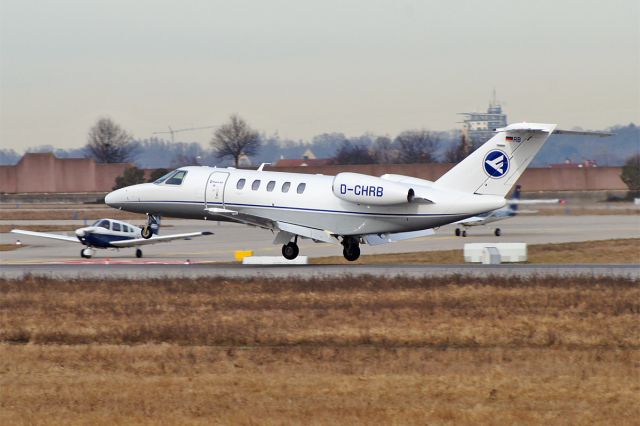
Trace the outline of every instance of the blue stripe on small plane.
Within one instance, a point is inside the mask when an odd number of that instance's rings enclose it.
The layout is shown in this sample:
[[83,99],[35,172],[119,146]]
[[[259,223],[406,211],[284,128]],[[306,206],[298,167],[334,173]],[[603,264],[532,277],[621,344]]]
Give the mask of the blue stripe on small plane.
[[[396,216],[403,217],[407,216],[416,217],[443,216],[455,216],[468,215],[468,213],[440,214],[420,214],[398,213],[381,213],[365,212],[351,211],[331,210],[293,207],[250,204],[232,203],[223,203],[217,202],[215,203],[205,203],[208,205],[251,207],[275,209],[293,210],[315,212],[361,215],[384,216]],[[176,201],[165,200],[161,201],[130,201],[121,204],[141,203],[139,204],[152,203],[174,203],[187,204],[204,205],[204,202],[194,201]]]
[[85,244],[93,247],[104,248],[113,247],[110,242],[117,241],[128,240],[135,239],[127,236],[110,235],[102,234],[91,233],[86,236],[82,240]]

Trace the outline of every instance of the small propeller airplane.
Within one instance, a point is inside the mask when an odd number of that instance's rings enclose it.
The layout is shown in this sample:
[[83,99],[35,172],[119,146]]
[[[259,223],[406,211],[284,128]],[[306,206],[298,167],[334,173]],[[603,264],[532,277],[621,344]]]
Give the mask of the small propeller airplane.
[[[531,199],[525,200],[521,199],[521,185],[516,185],[512,198],[508,201],[508,205],[501,208],[475,216],[453,223],[462,225],[463,229],[459,227],[455,229],[455,236],[467,237],[467,231],[465,228],[476,226],[483,226],[498,221],[514,217],[520,214],[533,214],[538,212],[534,210],[523,210],[519,209],[519,205],[524,204],[562,204],[565,200],[557,199]],[[502,233],[501,228],[497,227],[494,230],[494,236],[499,237]]]
[[[99,219],[90,226],[75,230],[76,237],[57,234],[30,231],[17,229],[12,229],[12,233],[59,240],[82,244],[86,247],[81,250],[80,254],[82,258],[91,258],[94,254],[96,249],[105,249],[112,248],[119,249],[159,243],[208,235],[212,235],[212,231],[198,232],[158,236],[158,223],[151,227],[147,226],[143,228],[124,222],[111,219]],[[141,249],[136,248],[136,257],[141,258],[143,254]]]
[[104,200],[109,206],[128,211],[148,214],[148,223],[143,230],[157,223],[161,216],[235,222],[271,230],[275,235],[274,244],[282,244],[282,254],[287,259],[294,259],[299,255],[298,238],[343,245],[343,257],[352,262],[360,257],[360,244],[379,244],[432,235],[434,228],[453,223],[506,206],[505,197],[551,134],[559,133],[610,137],[609,133],[556,130],[556,124],[516,123],[497,130],[494,136],[435,182],[409,176],[386,174],[379,177],[355,173],[344,172],[333,176],[265,171],[262,164],[257,170],[244,170],[198,166],[182,167],[151,183],[134,185],[113,191]]

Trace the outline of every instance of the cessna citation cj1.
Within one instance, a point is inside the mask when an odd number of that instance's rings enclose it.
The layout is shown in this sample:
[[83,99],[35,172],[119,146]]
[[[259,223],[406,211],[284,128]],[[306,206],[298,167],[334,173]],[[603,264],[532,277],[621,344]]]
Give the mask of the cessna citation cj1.
[[133,212],[147,213],[150,227],[162,216],[236,222],[272,230],[276,235],[273,244],[282,244],[282,255],[289,260],[299,255],[298,238],[306,238],[318,242],[341,243],[346,260],[355,261],[360,255],[360,244],[380,244],[433,234],[434,228],[503,207],[506,203],[505,196],[552,133],[585,134],[605,136],[609,134],[555,130],[556,124],[519,123],[495,130],[497,134],[435,182],[407,176],[386,174],[379,177],[354,173],[340,173],[334,176],[264,171],[261,166],[258,170],[238,170],[233,168],[185,167],[176,170],[152,183],[134,185],[109,193],[105,200],[109,206]]
[[[111,219],[99,219],[90,226],[81,228],[75,230],[76,237],[63,235],[15,229],[10,232],[14,233],[31,236],[53,239],[82,244],[87,247],[81,250],[80,254],[82,258],[92,258],[96,248],[101,249],[113,248],[118,249],[159,243],[213,234],[209,232],[197,232],[159,236],[155,235],[159,227],[155,224],[141,228],[128,223]],[[136,248],[136,257],[141,258],[143,254],[141,249]]]

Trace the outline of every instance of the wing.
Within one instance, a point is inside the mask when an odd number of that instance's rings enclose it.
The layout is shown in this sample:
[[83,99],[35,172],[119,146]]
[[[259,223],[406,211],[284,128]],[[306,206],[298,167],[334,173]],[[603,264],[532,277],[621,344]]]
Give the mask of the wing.
[[378,245],[388,243],[429,236],[433,235],[435,233],[431,228],[426,230],[414,231],[409,232],[397,233],[371,234],[363,235],[363,239],[370,245]]
[[527,200],[519,199],[511,199],[507,201],[507,204],[517,204],[521,205],[530,204],[562,204],[562,200],[560,199],[525,199]]
[[111,242],[110,244],[115,247],[133,247],[137,246],[148,245],[182,239],[187,239],[195,237],[204,236],[214,234],[211,232],[194,232],[192,233],[188,233],[178,234],[159,236],[154,236],[148,239],[141,238],[135,239],[116,241]]
[[460,224],[464,226],[476,226],[483,225],[488,222],[487,221],[487,217],[483,217],[477,216],[473,217],[467,218],[453,223],[456,224]]
[[37,237],[53,239],[65,241],[69,242],[80,243],[80,242],[76,237],[72,237],[63,235],[47,233],[38,232],[16,229],[12,229],[11,233],[33,236]]

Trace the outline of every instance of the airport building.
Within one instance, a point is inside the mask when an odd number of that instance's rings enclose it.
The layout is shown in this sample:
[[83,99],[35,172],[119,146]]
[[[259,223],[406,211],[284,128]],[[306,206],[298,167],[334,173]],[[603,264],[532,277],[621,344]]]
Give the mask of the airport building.
[[463,133],[471,143],[473,147],[477,147],[491,138],[495,129],[507,126],[507,116],[503,113],[502,108],[496,101],[494,91],[494,96],[486,112],[479,112],[461,113],[465,118],[463,122]]

